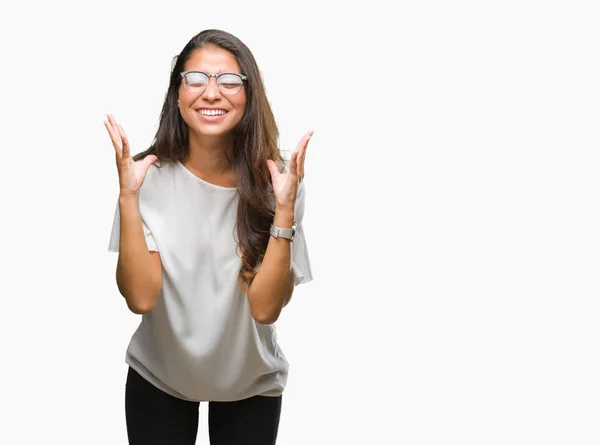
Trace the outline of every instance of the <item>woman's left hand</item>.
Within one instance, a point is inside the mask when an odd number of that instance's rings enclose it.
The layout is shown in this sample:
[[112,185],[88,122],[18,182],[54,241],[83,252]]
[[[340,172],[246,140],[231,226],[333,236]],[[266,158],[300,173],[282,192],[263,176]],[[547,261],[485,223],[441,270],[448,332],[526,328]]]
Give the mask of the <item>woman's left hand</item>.
[[298,183],[304,179],[304,165],[306,154],[307,145],[313,135],[313,131],[309,131],[300,141],[296,149],[291,156],[290,163],[289,172],[280,173],[275,162],[271,159],[267,160],[267,165],[271,174],[272,182],[276,203],[276,209],[289,210],[294,211],[295,202],[297,193]]

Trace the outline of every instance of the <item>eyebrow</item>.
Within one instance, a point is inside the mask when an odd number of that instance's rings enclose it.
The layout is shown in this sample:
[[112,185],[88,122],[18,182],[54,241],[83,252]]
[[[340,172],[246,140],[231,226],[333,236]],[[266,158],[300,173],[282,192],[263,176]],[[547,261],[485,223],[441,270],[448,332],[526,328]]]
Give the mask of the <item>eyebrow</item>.
[[214,73],[209,73],[209,71],[208,70],[196,69],[195,69],[184,70],[186,71],[197,71],[206,73],[211,74],[217,74],[229,73],[241,75],[241,73],[238,73],[234,71],[220,70]]

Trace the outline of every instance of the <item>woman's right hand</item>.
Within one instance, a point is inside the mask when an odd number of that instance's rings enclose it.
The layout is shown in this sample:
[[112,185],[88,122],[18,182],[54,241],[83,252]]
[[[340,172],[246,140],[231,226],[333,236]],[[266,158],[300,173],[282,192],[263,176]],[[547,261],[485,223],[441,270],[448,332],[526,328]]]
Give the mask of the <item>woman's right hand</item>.
[[103,122],[108,131],[116,153],[116,161],[119,178],[121,196],[138,196],[145,177],[149,168],[158,158],[154,155],[147,155],[144,159],[137,161],[133,161],[127,137],[122,127],[116,121],[112,115],[107,114],[108,121]]

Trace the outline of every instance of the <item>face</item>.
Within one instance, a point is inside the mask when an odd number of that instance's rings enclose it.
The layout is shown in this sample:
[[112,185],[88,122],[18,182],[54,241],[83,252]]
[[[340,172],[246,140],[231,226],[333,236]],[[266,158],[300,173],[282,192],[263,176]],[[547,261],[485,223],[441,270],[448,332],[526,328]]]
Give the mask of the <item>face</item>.
[[[221,92],[219,88],[215,77],[210,77],[205,90],[201,93],[192,93],[186,90],[182,79],[179,91],[178,106],[182,117],[189,127],[190,131],[201,137],[216,137],[229,135],[242,118],[245,110],[246,99],[245,82],[240,91],[234,95],[228,95]],[[200,71],[210,74],[218,74],[226,72],[242,74],[235,58],[231,53],[223,49],[209,45],[193,52],[185,64],[184,71]]]

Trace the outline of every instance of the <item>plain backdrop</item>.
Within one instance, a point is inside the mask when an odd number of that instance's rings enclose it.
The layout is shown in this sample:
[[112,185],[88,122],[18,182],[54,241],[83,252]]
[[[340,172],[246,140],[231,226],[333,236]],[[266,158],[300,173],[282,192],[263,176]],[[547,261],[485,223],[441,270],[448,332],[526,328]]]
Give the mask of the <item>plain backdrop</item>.
[[[126,444],[124,407],[125,349],[141,318],[129,312],[115,285],[116,254],[106,251],[119,187],[113,149],[102,122],[112,112],[128,133],[134,153],[143,150],[153,141],[173,59],[193,35],[207,28],[222,28],[241,38],[256,56],[280,130],[281,149],[292,150],[306,131],[314,129],[306,160],[307,207],[304,224],[315,280],[299,287],[277,323],[279,342],[291,365],[284,397],[278,444],[403,444],[411,445],[600,444],[599,284],[599,121],[600,115],[599,14],[595,2],[572,1],[266,2],[80,2],[60,1],[4,4],[0,13],[2,162],[1,182],[0,444]],[[201,405],[198,444],[207,444],[207,404]]]

